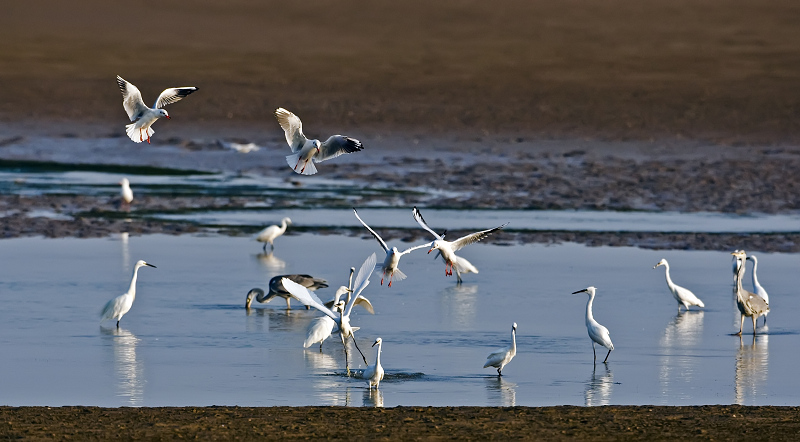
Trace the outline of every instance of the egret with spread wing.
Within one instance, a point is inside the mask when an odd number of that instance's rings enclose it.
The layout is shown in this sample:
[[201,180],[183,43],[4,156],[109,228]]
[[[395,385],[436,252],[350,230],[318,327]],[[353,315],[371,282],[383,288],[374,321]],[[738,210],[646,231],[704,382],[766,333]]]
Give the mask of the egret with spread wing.
[[421,248],[428,246],[428,244],[423,244],[409,248],[401,252],[395,247],[389,248],[383,239],[371,228],[363,221],[354,207],[353,211],[356,217],[361,223],[375,238],[384,250],[386,254],[383,264],[376,265],[376,270],[382,270],[381,286],[383,284],[384,278],[388,276],[388,287],[391,287],[393,279],[399,281],[408,278],[398,267],[400,258],[404,255]]

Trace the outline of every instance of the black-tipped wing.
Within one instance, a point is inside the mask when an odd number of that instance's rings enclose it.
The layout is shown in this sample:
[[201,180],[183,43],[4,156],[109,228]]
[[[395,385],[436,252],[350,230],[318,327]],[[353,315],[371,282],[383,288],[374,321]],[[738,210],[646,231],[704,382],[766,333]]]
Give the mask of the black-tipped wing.
[[173,88],[165,89],[159,96],[155,103],[154,108],[162,108],[165,106],[179,101],[199,89],[195,87],[179,87]]
[[144,103],[140,92],[137,87],[128,82],[118,75],[116,79],[123,96],[123,106],[131,121],[136,121],[148,108]]
[[423,218],[421,214],[415,206],[412,210],[412,214],[414,218],[422,228],[426,230],[434,236],[438,241],[444,238],[438,235],[434,230],[430,228]]
[[353,210],[356,217],[361,223],[376,239],[380,244],[384,250],[384,251],[388,252],[389,250],[388,246],[381,237],[362,220],[358,214],[355,208]]
[[456,240],[451,243],[451,247],[454,252],[466,246],[479,241],[485,238],[496,231],[501,229],[505,227],[508,223],[501,225],[501,226],[467,235]]
[[357,152],[364,149],[362,143],[356,139],[340,135],[333,135],[321,144],[319,153],[314,156],[315,161],[319,162],[334,158],[344,154]]

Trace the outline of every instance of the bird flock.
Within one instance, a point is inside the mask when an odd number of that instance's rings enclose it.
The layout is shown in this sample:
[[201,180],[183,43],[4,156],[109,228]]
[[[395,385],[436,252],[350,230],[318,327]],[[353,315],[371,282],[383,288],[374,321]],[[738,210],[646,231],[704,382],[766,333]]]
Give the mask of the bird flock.
[[[445,265],[445,276],[452,276],[455,271],[458,284],[463,281],[462,275],[479,272],[475,266],[456,252],[506,227],[508,223],[466,235],[452,241],[446,240],[446,230],[439,234],[426,222],[418,208],[413,207],[412,218],[433,237],[432,241],[401,250],[396,247],[389,247],[382,237],[365,222],[354,207],[354,216],[376,240],[386,256],[380,263],[374,253],[365,260],[357,272],[351,266],[348,286],[339,286],[333,299],[323,303],[314,291],[328,287],[327,281],[307,274],[278,275],[268,282],[268,292],[255,287],[246,294],[245,308],[250,309],[254,298],[259,303],[267,303],[275,297],[283,298],[289,310],[292,297],[307,308],[314,308],[323,314],[310,322],[303,345],[305,349],[317,344],[322,352],[323,342],[334,333],[338,333],[345,353],[346,371],[350,375],[348,342],[352,342],[367,366],[360,375],[367,383],[369,389],[378,388],[386,373],[381,365],[382,338],[378,337],[371,346],[375,348],[374,362],[370,364],[358,345],[355,334],[360,328],[351,324],[351,313],[356,304],[374,315],[374,305],[362,294],[370,283],[372,272],[381,272],[380,284],[389,286],[408,277],[399,267],[400,258],[417,250],[428,248],[428,254],[436,250],[435,259],[441,258]],[[364,150],[363,144],[355,138],[334,134],[323,142],[305,137],[300,117],[282,107],[275,110],[275,115],[291,151],[286,157],[287,164],[296,174],[311,175],[318,173],[316,163]],[[117,75],[117,82],[123,96],[123,107],[132,123],[125,126],[127,136],[135,143],[150,142],[154,132],[151,126],[162,117],[171,118],[163,107],[181,100],[196,91],[198,87],[176,87],[165,89],[156,100],[152,108],[146,105],[138,88]],[[769,296],[757,279],[758,258],[739,249],[732,253],[733,295],[741,317],[739,332],[734,334],[741,336],[745,317],[751,318],[755,336],[757,318],[764,316],[764,327],[769,308]],[[614,348],[608,328],[595,321],[592,309],[598,288],[591,286],[572,294],[586,293],[588,297],[585,314],[585,324],[592,346],[595,365],[597,360],[595,346],[599,345],[608,350],[602,363],[606,363]],[[108,301],[101,313],[101,321],[115,320],[117,328],[123,316],[130,311],[136,296],[136,284],[140,267],[153,265],[141,260],[135,264],[128,292]],[[682,307],[687,311],[692,307],[704,308],[705,304],[691,291],[672,282],[668,260],[662,259],[653,268],[664,267],[667,287],[678,304],[678,313]],[[498,377],[517,353],[516,337],[517,322],[512,324],[510,345],[488,354],[483,368],[495,367]],[[268,226],[256,234],[255,240],[262,243],[264,253],[268,243],[273,251],[275,240],[285,233],[292,221],[287,217],[278,225]],[[132,203],[134,196],[127,178],[120,180],[122,204],[125,208]],[[744,290],[743,285],[747,259],[753,262],[752,284],[754,292]]]

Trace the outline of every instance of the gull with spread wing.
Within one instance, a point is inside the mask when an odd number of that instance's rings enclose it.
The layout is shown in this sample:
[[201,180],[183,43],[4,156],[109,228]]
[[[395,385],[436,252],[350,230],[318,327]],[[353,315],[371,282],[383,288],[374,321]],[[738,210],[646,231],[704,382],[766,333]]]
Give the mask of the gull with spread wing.
[[141,143],[146,138],[149,145],[150,139],[154,132],[151,127],[153,123],[163,116],[170,120],[170,117],[166,110],[162,109],[166,105],[174,103],[194,92],[199,88],[193,87],[178,87],[165,89],[159,96],[152,109],[145,105],[141,93],[138,88],[117,75],[116,79],[123,96],[123,106],[133,124],[126,125],[126,132],[130,139],[137,143]]
[[376,264],[376,270],[382,270],[381,286],[383,284],[384,278],[388,276],[389,280],[388,287],[391,287],[393,279],[399,281],[408,278],[398,267],[400,258],[404,255],[421,248],[428,246],[428,244],[423,244],[409,248],[401,252],[395,247],[389,248],[383,239],[360,218],[355,208],[353,210],[356,217],[367,230],[372,234],[382,247],[386,254],[383,264]]

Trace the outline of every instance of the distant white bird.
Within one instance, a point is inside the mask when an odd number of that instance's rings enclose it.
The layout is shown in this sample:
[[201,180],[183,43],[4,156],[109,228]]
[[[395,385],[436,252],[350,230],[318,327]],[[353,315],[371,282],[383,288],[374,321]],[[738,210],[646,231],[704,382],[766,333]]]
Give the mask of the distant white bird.
[[378,346],[376,354],[376,360],[374,364],[367,366],[363,373],[363,378],[367,379],[368,385],[370,390],[374,387],[377,389],[381,380],[384,378],[384,370],[380,363],[380,359],[382,343],[382,339],[378,337],[373,344],[372,347]]
[[747,258],[746,254],[744,250],[741,250],[731,253],[740,259],[743,264],[740,266],[736,281],[736,290],[735,288],[737,307],[741,313],[740,322],[740,330],[736,335],[741,336],[743,327],[744,317],[746,316],[751,318],[753,323],[753,334],[755,337],[756,331],[756,324],[757,318],[768,313],[770,309],[768,303],[760,296],[751,292],[747,291],[742,288],[742,282],[746,269],[745,262]]
[[268,287],[269,291],[266,295],[263,290],[259,288],[253,288],[247,293],[245,306],[248,310],[254,297],[258,303],[267,303],[277,296],[286,299],[287,309],[291,309],[290,300],[292,296],[285,288],[281,282],[283,278],[287,278],[292,281],[303,286],[309,290],[315,290],[328,287],[327,281],[323,279],[310,276],[312,275],[299,274],[279,275],[272,278],[269,282]]
[[146,138],[148,143],[150,143],[150,138],[154,133],[151,127],[156,120],[162,117],[171,118],[165,109],[161,109],[166,105],[177,102],[197,90],[199,88],[193,87],[181,87],[165,89],[159,96],[152,108],[147,107],[142,98],[141,93],[137,87],[117,75],[117,82],[121,90],[123,97],[123,106],[133,124],[126,125],[126,132],[132,141],[138,143],[142,142]]
[[483,367],[486,368],[491,366],[497,368],[498,376],[502,376],[502,368],[506,365],[515,357],[516,353],[516,339],[515,339],[517,324],[513,322],[511,333],[511,338],[512,342],[510,347],[500,349],[488,355],[485,363]]
[[439,251],[446,264],[446,275],[451,277],[453,267],[457,273],[458,283],[462,282],[461,275],[462,272],[466,273],[471,272],[478,273],[478,270],[470,263],[462,258],[456,256],[455,252],[466,246],[479,241],[485,238],[496,231],[505,227],[508,223],[502,225],[494,228],[470,234],[451,242],[445,240],[443,234],[441,236],[428,226],[418,209],[415,206],[412,211],[413,216],[420,226],[433,235],[435,239],[430,245],[429,253],[435,249]]
[[653,268],[655,269],[660,266],[665,266],[666,281],[671,292],[678,303],[678,311],[680,311],[680,306],[683,305],[688,312],[690,306],[694,305],[699,307],[704,308],[704,303],[695,295],[689,290],[673,283],[670,276],[670,270],[669,265],[666,259],[661,259]]
[[271,247],[271,250],[274,250],[274,240],[278,237],[284,234],[287,228],[287,224],[293,224],[290,218],[286,217],[281,220],[281,225],[271,225],[265,228],[255,235],[256,241],[264,243],[263,248],[264,252],[266,252],[266,246],[268,243]]
[[421,248],[427,247],[428,243],[409,248],[401,252],[395,247],[389,248],[382,238],[362,220],[354,207],[353,211],[356,217],[367,230],[372,234],[382,247],[386,254],[384,263],[376,265],[376,270],[382,270],[381,286],[386,275],[389,278],[388,287],[391,287],[393,279],[399,281],[406,279],[407,277],[398,267],[400,258],[404,255]]
[[122,199],[125,203],[130,204],[133,200],[133,193],[130,187],[130,183],[127,178],[123,178],[119,183],[121,186],[121,195]]
[[333,135],[322,143],[318,140],[309,140],[303,133],[301,120],[294,114],[283,108],[279,108],[274,112],[281,127],[284,131],[286,140],[294,154],[286,156],[287,163],[297,174],[312,175],[318,173],[314,162],[320,162],[337,157],[342,154],[351,153],[363,150],[363,145],[359,140],[341,135]]
[[135,264],[130,285],[128,291],[122,295],[112,299],[106,303],[101,313],[101,322],[110,319],[116,319],[117,328],[121,319],[131,308],[136,296],[136,285],[139,269],[144,266],[157,267],[142,260],[140,260]]
[[260,150],[260,147],[256,144],[251,142],[247,143],[228,142],[220,140],[216,142],[220,146],[226,149],[232,150],[244,154]]
[[609,350],[607,355],[603,362],[606,363],[610,352],[614,350],[614,346],[610,338],[610,335],[608,329],[593,319],[592,308],[594,297],[595,299],[596,288],[592,286],[588,287],[588,288],[574,292],[573,294],[584,292],[588,293],[589,297],[586,308],[585,321],[588,334],[592,341],[594,360],[596,364],[596,358],[595,343],[599,344]]
[[[753,268],[752,283],[756,294],[760,296],[769,305],[769,296],[767,292],[760,284],[757,277],[757,273],[758,261],[756,255],[750,255],[745,259],[753,262]],[[765,318],[766,321],[766,315]]]

